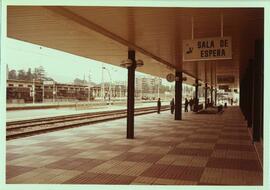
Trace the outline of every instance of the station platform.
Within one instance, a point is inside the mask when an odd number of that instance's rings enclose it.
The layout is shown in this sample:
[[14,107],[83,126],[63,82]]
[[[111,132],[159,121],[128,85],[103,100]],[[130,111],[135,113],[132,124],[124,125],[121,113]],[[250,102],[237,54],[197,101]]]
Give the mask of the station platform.
[[262,169],[247,129],[246,123],[238,107],[228,107],[223,114],[205,114],[183,113],[183,121],[175,121],[173,116],[167,111],[160,114],[150,114],[135,117],[135,139],[126,139],[126,119],[122,119],[75,128],[7,141],[7,170],[6,183],[11,184],[134,184],[184,185],[263,185]]

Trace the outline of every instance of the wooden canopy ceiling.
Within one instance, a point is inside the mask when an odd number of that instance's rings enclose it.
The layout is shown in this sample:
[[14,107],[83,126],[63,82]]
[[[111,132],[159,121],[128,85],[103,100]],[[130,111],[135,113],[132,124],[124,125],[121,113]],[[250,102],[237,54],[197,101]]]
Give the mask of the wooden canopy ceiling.
[[[263,40],[263,29],[264,17],[262,8],[174,8],[152,7],[90,7],[70,6],[66,7],[60,6],[49,7],[39,6],[8,6],[7,17],[7,33],[9,37],[56,49],[70,53],[119,66],[122,60],[127,59],[128,48],[136,50],[136,59],[142,59],[145,65],[136,70],[165,78],[168,73],[173,73],[175,69],[183,71],[191,76],[196,77],[205,82],[211,83],[211,69],[213,83],[215,75],[231,75],[235,76],[235,82],[229,85],[233,88],[238,88],[240,74],[244,71],[249,59],[253,57],[254,47],[254,40],[259,38]],[[232,60],[214,61],[186,62],[182,62],[182,40],[187,39],[191,39],[191,30],[192,32],[191,20],[192,16],[194,21],[194,38],[217,37],[221,35],[221,14],[223,14],[223,28],[224,36],[232,36]]]

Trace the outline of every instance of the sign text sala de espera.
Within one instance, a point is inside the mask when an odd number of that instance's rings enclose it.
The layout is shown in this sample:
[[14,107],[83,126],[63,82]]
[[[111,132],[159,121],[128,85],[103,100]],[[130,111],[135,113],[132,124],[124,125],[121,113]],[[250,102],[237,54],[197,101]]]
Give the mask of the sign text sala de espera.
[[214,38],[206,38],[190,40],[184,40],[183,43],[183,61],[192,61],[211,60],[232,59],[232,42],[231,37],[216,37]]

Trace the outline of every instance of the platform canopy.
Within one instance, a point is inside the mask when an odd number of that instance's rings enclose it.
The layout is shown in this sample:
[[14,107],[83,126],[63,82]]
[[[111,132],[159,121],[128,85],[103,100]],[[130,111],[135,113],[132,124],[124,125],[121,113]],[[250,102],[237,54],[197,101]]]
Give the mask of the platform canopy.
[[[8,6],[7,15],[7,31],[8,37],[40,45],[119,66],[123,60],[127,59],[128,48],[136,50],[136,59],[140,59],[144,61],[144,66],[136,70],[165,78],[168,73],[174,73],[175,69],[182,70],[189,75],[211,84],[211,68],[212,70],[212,83],[214,80],[213,76],[234,76],[235,80],[229,84],[231,88],[238,88],[239,84],[239,77],[244,72],[249,59],[253,57],[254,51],[254,39],[263,39],[263,29],[264,17],[262,8],[174,8],[152,7],[116,7],[62,6]],[[220,37],[222,32],[224,36],[228,36],[232,38],[232,59],[224,60],[199,61],[187,62],[182,62],[182,44],[183,40],[192,39],[192,17],[193,19],[193,35],[194,39],[212,37]]]

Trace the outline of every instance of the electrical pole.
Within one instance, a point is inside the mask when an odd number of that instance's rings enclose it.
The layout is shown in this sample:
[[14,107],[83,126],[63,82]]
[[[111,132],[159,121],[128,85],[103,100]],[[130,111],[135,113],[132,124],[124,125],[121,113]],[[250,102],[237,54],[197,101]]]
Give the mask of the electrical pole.
[[33,91],[32,93],[34,94],[32,94],[33,98],[33,104],[35,104],[35,79],[33,79],[33,89],[32,87]]
[[91,72],[89,69],[88,82],[88,102],[90,101],[91,95],[90,97],[91,93]]
[[42,81],[42,87],[43,85],[42,92],[42,102],[44,103],[45,89],[44,85],[44,81]]
[[55,97],[56,93],[55,88],[55,81],[53,81],[53,102],[55,102]]
[[[141,94],[141,99],[142,101],[143,93],[143,85],[142,80],[140,80]],[[139,77],[138,80],[139,82]]]
[[103,72],[104,68],[103,63],[102,65],[102,77],[101,90],[102,98],[103,102],[105,99],[105,95],[104,82],[104,70]]
[[110,73],[110,71],[109,70],[105,68],[107,71],[110,79],[109,90],[109,104],[111,105],[112,91],[112,79]]
[[121,83],[120,82],[119,89],[119,96],[121,100],[122,94],[121,92],[122,88]]
[[158,98],[160,98],[159,88],[160,86],[160,78],[158,78],[158,90],[157,88],[158,92]]

